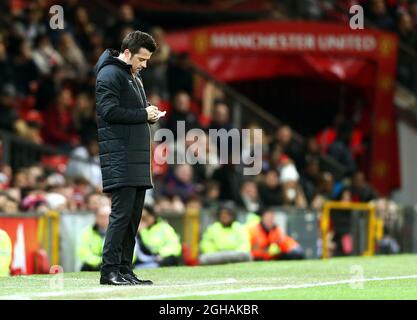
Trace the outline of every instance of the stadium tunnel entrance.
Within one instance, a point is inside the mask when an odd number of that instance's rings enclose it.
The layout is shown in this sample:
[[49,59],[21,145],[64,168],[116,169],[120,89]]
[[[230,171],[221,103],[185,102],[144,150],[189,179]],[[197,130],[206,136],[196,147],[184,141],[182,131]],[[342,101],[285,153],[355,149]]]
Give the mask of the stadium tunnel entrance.
[[328,124],[340,108],[345,108],[340,101],[348,97],[347,109],[361,104],[367,115],[362,125],[365,131],[369,133],[371,144],[370,149],[369,174],[371,182],[381,194],[386,195],[399,186],[398,146],[395,113],[393,102],[398,41],[394,34],[372,30],[351,30],[348,26],[322,23],[287,22],[265,21],[259,22],[239,23],[211,26],[190,31],[173,33],[167,36],[167,40],[174,51],[188,52],[193,62],[217,79],[232,85],[281,120],[286,121],[302,134],[312,134],[323,124]]

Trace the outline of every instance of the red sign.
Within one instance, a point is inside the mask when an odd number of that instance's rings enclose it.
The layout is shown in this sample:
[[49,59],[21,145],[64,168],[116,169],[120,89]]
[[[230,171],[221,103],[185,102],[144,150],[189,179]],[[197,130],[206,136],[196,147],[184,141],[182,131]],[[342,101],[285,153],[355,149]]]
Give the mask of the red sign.
[[13,249],[13,258],[11,268],[11,274],[34,274],[34,263],[36,251],[40,248],[40,244],[38,240],[38,217],[12,217],[0,216],[0,228],[7,232],[12,241]]

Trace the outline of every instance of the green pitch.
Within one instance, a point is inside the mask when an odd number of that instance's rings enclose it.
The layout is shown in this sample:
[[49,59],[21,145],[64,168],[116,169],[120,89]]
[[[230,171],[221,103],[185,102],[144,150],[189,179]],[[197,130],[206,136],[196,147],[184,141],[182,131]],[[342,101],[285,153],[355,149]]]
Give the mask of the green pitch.
[[66,273],[58,275],[40,275],[0,278],[0,299],[217,299],[368,299],[417,299],[417,255],[398,255],[394,256],[360,257],[348,258],[334,258],[327,260],[290,261],[246,263],[201,267],[177,267],[141,270],[136,273],[141,277],[154,280],[155,285],[146,287],[131,286],[123,287],[102,286],[98,284],[99,273]]

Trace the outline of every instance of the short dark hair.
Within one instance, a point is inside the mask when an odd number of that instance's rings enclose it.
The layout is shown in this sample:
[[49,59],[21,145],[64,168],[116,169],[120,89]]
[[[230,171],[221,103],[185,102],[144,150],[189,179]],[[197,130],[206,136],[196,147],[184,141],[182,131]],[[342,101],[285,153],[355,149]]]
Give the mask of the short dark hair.
[[139,52],[140,48],[144,48],[150,51],[152,53],[156,51],[157,45],[154,39],[150,34],[137,30],[133,31],[126,35],[122,42],[121,48],[121,52],[124,52],[127,48],[133,55]]

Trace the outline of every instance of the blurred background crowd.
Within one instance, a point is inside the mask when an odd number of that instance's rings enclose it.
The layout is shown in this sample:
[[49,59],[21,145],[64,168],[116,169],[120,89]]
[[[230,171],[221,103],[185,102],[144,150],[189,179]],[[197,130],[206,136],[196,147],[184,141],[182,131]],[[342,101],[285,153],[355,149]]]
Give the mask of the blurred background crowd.
[[[62,212],[89,211],[99,215],[110,203],[109,196],[101,193],[101,176],[99,168],[94,89],[95,85],[94,66],[101,53],[107,48],[119,48],[122,38],[128,33],[137,29],[148,32],[156,39],[159,48],[142,74],[149,102],[167,111],[167,116],[151,129],[168,128],[176,134],[177,121],[185,120],[186,130],[201,128],[205,133],[199,140],[208,151],[217,142],[209,140],[208,129],[233,129],[235,125],[232,120],[233,104],[220,87],[209,81],[205,82],[199,95],[195,93],[198,86],[192,64],[186,53],[174,54],[165,38],[166,27],[142,17],[140,10],[127,3],[117,4],[117,12],[108,12],[108,16],[98,16],[84,1],[72,0],[61,1],[65,15],[65,30],[54,30],[49,27],[49,2],[43,0],[21,1],[2,1],[0,8],[0,129],[33,144],[52,147],[58,153],[28,166],[15,167],[4,161],[0,165],[0,212],[11,215],[24,212],[43,212],[54,210]],[[257,176],[244,176],[240,165],[215,163],[207,165],[198,164],[160,165],[154,158],[153,171],[154,189],[147,192],[145,203],[154,214],[169,213],[181,215],[189,208],[221,211],[225,201],[232,201],[234,207],[249,213],[263,214],[265,207],[291,206],[320,212],[326,200],[365,202],[380,199],[378,193],[369,182],[361,161],[368,151],[368,142],[353,118],[347,118],[342,109],[334,118],[333,123],[302,139],[301,144],[290,125],[283,124],[271,131],[263,133],[262,173]],[[269,4],[271,9],[264,17],[275,19],[296,13],[303,19],[346,22],[349,18],[348,9],[353,4],[363,4],[368,22],[379,28],[397,33],[403,45],[417,51],[417,0],[396,0],[346,1],[315,0],[287,1],[261,1],[259,5]],[[347,169],[341,178],[321,166],[322,156],[331,157]],[[415,75],[399,68],[397,77],[410,88],[414,87]],[[262,128],[254,118],[245,128]],[[166,145],[167,152],[176,152],[175,145]],[[193,1],[178,1],[178,5],[192,5]],[[245,157],[252,150],[242,150],[241,156]]]

